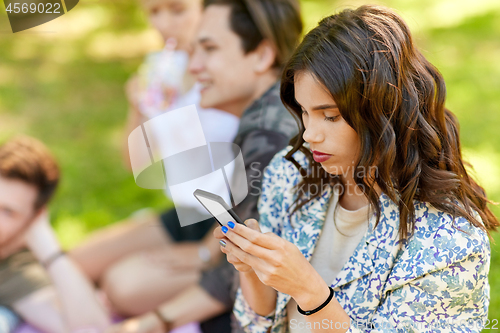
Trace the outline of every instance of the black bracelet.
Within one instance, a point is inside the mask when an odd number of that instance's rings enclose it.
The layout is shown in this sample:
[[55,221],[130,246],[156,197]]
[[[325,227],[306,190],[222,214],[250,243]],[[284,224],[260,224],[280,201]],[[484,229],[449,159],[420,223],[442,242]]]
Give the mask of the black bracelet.
[[56,260],[60,257],[66,254],[66,252],[64,251],[60,251],[50,256],[48,259],[41,263],[43,267],[47,270],[55,260]]
[[329,287],[330,291],[330,295],[329,296],[325,302],[315,309],[309,311],[305,311],[300,308],[298,304],[297,303],[297,308],[300,314],[301,313],[303,315],[311,315],[319,311],[325,307],[332,299],[334,294],[333,288]]

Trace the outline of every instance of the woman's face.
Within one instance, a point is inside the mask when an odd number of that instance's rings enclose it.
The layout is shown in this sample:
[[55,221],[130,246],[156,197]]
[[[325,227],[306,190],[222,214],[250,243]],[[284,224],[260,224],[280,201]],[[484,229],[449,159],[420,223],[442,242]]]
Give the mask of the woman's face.
[[341,115],[334,100],[326,88],[320,83],[315,78],[310,72],[300,72],[295,75],[294,87],[295,85],[295,99],[302,109],[302,118],[305,129],[303,136],[304,140],[309,143],[315,161],[319,162],[328,173],[341,176],[345,179],[351,179],[359,157],[360,143],[358,135],[353,128],[348,125]]

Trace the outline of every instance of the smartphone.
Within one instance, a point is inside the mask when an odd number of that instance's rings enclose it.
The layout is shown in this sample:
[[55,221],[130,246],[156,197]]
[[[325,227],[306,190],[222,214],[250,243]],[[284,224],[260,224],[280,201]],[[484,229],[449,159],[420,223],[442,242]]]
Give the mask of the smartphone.
[[238,223],[243,224],[240,218],[234,212],[224,200],[223,198],[215,194],[200,189],[196,189],[193,193],[195,197],[201,204],[217,221],[221,226],[225,226],[229,221],[233,221]]

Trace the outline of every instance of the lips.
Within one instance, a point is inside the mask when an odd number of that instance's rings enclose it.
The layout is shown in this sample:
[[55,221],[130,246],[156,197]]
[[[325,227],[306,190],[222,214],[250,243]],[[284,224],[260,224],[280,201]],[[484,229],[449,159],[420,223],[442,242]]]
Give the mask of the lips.
[[322,163],[328,160],[332,155],[313,150],[313,158],[316,162],[321,163]]
[[208,89],[211,85],[212,83],[208,80],[198,80],[198,82],[200,86],[200,93],[202,93]]

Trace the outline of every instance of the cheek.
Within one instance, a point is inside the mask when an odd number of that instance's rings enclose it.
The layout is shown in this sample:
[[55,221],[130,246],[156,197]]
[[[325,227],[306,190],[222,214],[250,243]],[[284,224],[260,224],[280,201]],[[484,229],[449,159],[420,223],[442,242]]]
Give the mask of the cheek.
[[149,20],[151,24],[156,30],[161,31],[159,32],[163,34],[167,31],[164,30],[169,30],[165,27],[163,15],[155,14],[157,15],[151,15],[149,18]]
[[221,49],[209,56],[206,63],[206,69],[216,84],[217,89],[221,89],[220,94],[229,94],[237,88],[239,82],[241,82],[242,73],[235,66],[231,66],[231,59],[223,49]]
[[3,244],[8,241],[21,229],[21,225],[20,223],[16,223],[16,221],[2,219],[1,221],[0,219],[0,244]]
[[184,14],[173,15],[172,18],[172,24],[170,25],[171,29],[175,29],[185,34],[189,31],[193,30],[192,25],[192,14],[190,13],[182,13]]
[[197,30],[199,21],[201,16],[200,13],[195,11],[196,10],[192,10],[187,12],[180,16],[183,24],[185,30],[188,31],[195,31]]
[[212,53],[207,56],[205,60],[205,67],[206,69],[216,81],[224,81],[224,76],[227,76],[227,71],[223,71],[224,63],[224,50],[217,50],[217,52]]
[[345,144],[344,147],[344,151],[346,155],[346,156],[349,160],[349,163],[352,163],[352,160],[356,162],[359,154],[360,143],[359,138],[357,134],[353,129],[349,127],[349,129],[346,134],[345,132],[344,140]]
[[329,146],[332,147],[332,153],[340,158],[344,159],[346,164],[351,164],[358,154],[359,148],[359,138],[356,132],[350,127],[344,123],[334,127],[324,128],[325,133],[330,133],[331,137],[329,141]]

